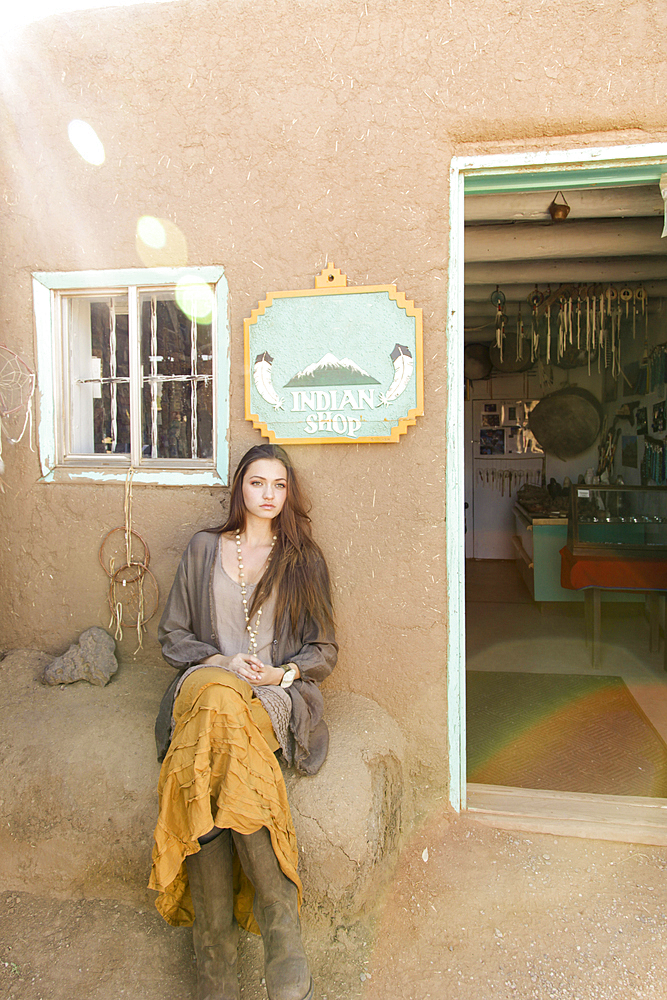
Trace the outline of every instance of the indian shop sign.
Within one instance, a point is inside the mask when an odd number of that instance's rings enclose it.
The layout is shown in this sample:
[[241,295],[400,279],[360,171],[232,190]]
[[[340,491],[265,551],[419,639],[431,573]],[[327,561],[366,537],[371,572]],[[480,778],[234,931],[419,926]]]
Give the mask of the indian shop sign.
[[245,416],[272,442],[284,444],[382,442],[396,442],[423,413],[423,344],[422,311],[392,285],[347,288],[345,276],[330,263],[315,280],[316,288],[311,290],[270,293],[244,322],[245,371]]

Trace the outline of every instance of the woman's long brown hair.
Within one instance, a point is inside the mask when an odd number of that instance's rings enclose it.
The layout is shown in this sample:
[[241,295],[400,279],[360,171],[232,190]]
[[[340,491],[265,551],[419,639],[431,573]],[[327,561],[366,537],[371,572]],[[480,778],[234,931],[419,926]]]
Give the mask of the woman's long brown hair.
[[232,482],[229,514],[226,521],[217,531],[233,534],[244,531],[246,524],[246,509],[243,497],[243,480],[249,466],[259,459],[274,459],[282,463],[286,469],[287,495],[282,509],[272,522],[273,533],[277,536],[274,553],[254,592],[249,611],[250,616],[264,603],[272,592],[276,593],[275,622],[280,624],[288,614],[292,631],[296,632],[299,618],[303,612],[325,629],[333,626],[330,582],[325,560],[320,548],[313,539],[309,514],[310,507],[290,458],[282,447],[268,443],[252,447],[240,460]]

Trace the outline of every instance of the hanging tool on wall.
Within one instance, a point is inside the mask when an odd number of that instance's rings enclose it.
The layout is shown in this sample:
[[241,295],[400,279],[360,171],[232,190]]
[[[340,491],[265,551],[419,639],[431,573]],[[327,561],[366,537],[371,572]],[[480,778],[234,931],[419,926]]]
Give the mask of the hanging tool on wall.
[[509,496],[525,484],[539,485],[541,481],[541,470],[512,469],[491,467],[478,471],[479,479],[482,486],[489,486],[493,489],[498,490],[504,497],[506,490]]
[[498,285],[490,297],[491,302],[497,307],[495,325],[496,345],[500,353],[500,360],[502,363],[503,357],[503,349],[505,337],[505,329],[507,321],[507,317],[504,312],[504,307],[506,300],[505,294],[500,289]]
[[598,449],[599,455],[599,459],[596,474],[601,477],[606,473],[609,477],[612,473],[615,453],[620,433],[620,427],[616,426],[615,419],[612,426],[607,433],[603,436]]
[[521,310],[521,306],[519,303],[517,316],[516,337],[516,361],[521,361],[523,356],[523,342],[525,335],[525,330]]
[[544,300],[544,296],[539,290],[536,284],[534,291],[530,293],[527,300],[531,308],[531,361],[533,362],[537,360],[539,353],[539,308]]

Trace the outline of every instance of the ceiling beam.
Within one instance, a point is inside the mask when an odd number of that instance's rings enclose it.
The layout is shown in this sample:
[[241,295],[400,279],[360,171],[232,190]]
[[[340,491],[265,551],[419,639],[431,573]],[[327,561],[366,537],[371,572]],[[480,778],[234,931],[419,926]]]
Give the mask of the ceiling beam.
[[658,217],[649,219],[578,220],[547,224],[531,223],[515,223],[465,228],[465,261],[473,263],[485,261],[520,261],[588,257],[625,257],[665,254],[667,261],[667,239],[661,239],[662,220]]
[[[569,190],[565,192],[565,198],[570,208],[568,222],[576,219],[654,216],[662,216],[664,208],[658,184],[635,187]],[[470,197],[466,198],[464,207],[466,223],[478,222],[487,223],[507,221],[550,221],[548,207],[557,192],[553,191],[533,192],[520,192]]]
[[562,260],[557,259],[543,260],[513,260],[465,263],[465,286],[497,284],[501,286],[526,283],[551,284],[553,291],[560,283],[616,283],[667,279],[667,256],[648,256],[628,259],[610,258],[592,259],[585,257]]

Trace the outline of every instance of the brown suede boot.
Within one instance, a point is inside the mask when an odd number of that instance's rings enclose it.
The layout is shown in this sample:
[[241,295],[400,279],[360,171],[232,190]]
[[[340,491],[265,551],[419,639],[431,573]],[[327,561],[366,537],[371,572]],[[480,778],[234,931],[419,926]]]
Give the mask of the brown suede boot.
[[264,827],[254,834],[242,835],[234,831],[233,838],[242,867],[255,888],[253,911],[262,934],[264,948],[266,984],[269,1000],[312,1000],[314,989],[301,939],[297,887],[283,874],[272,846],[268,829]]
[[237,968],[238,927],[233,914],[233,863],[231,831],[225,828],[221,834],[202,846],[198,853],[187,857],[186,862],[195,915],[193,936],[197,965],[198,992],[196,1000],[239,1000],[240,995]]

